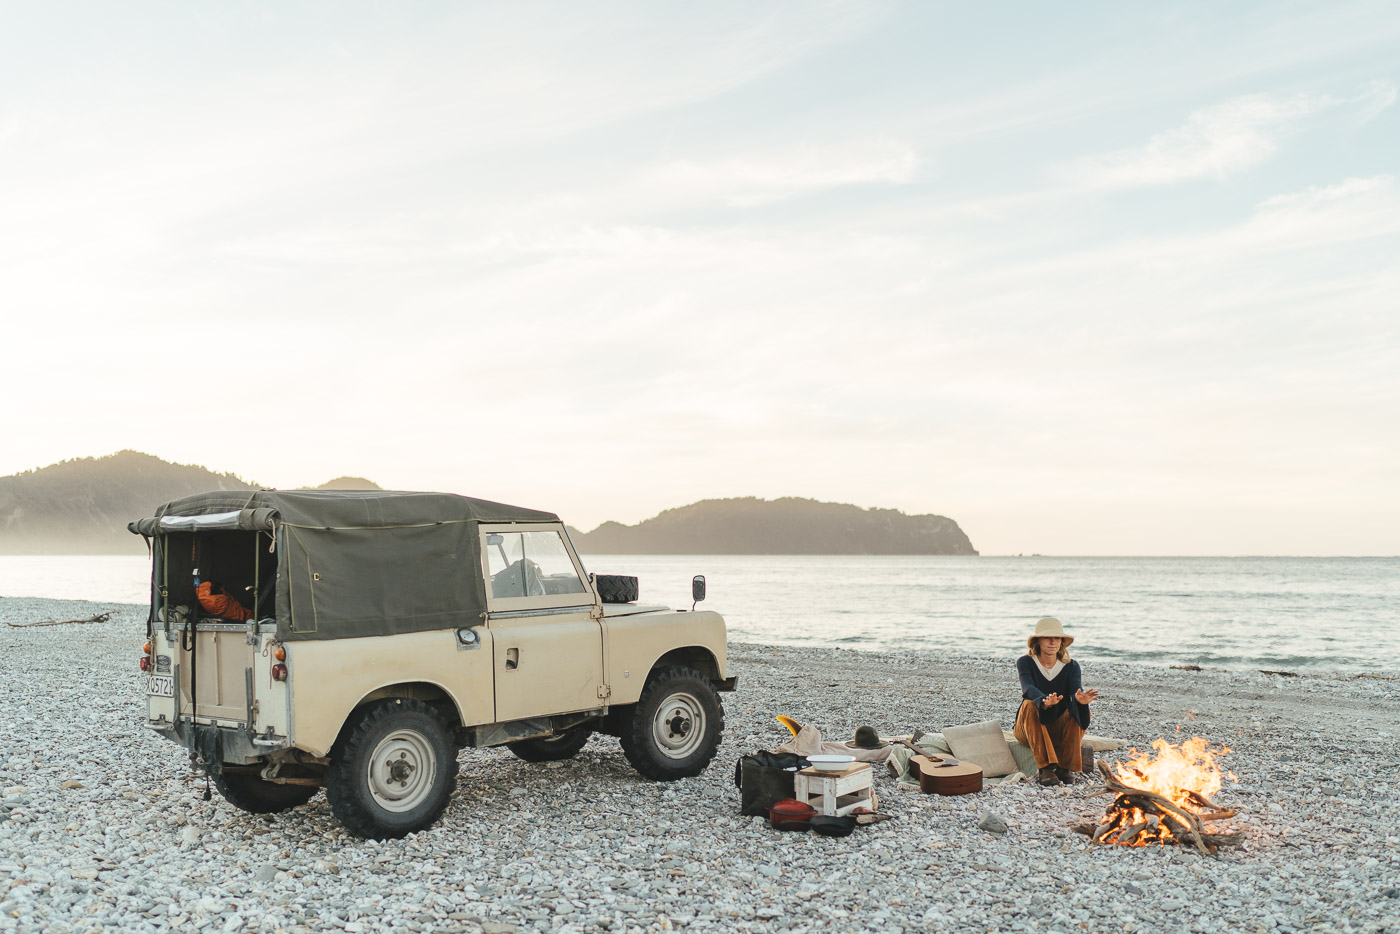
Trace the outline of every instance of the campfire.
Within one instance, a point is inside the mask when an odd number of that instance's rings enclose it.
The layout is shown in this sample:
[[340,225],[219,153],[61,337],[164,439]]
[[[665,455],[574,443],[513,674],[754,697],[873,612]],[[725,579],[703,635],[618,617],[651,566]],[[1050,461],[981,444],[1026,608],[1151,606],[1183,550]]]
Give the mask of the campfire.
[[1233,779],[1232,773],[1222,773],[1214,758],[1229,752],[1228,747],[1213,751],[1206,740],[1195,736],[1177,746],[1160,739],[1153,741],[1151,753],[1142,753],[1112,766],[1100,760],[1097,764],[1108,788],[1099,794],[1113,793],[1115,797],[1098,823],[1077,825],[1073,830],[1088,835],[1092,842],[1136,846],[1175,844],[1191,845],[1204,854],[1213,853],[1218,846],[1239,844],[1244,834],[1208,831],[1206,824],[1235,816],[1235,811],[1216,804],[1212,797],[1220,791],[1223,776]]

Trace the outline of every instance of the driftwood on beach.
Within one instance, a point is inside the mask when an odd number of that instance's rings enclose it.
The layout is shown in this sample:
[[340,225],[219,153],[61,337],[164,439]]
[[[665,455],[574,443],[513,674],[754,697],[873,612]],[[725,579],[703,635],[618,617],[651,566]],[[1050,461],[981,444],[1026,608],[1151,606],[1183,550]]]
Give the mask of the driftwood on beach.
[[29,623],[17,623],[6,621],[7,625],[13,628],[29,628],[73,624],[99,623],[108,621],[111,617],[112,612],[102,612],[88,618],[63,620],[52,620]]

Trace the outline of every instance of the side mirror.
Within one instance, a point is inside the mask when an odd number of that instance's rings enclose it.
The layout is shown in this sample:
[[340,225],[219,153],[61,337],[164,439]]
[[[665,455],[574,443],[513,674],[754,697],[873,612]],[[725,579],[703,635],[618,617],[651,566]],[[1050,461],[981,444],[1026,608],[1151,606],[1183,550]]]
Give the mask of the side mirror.
[[695,575],[692,580],[692,596],[693,602],[692,611],[694,608],[694,604],[706,599],[706,578],[702,575]]

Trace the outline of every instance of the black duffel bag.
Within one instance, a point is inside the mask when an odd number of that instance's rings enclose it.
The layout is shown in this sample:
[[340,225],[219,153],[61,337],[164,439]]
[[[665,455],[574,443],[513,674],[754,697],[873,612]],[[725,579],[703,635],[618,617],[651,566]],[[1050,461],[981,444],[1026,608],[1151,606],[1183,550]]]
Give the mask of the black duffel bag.
[[810,766],[807,758],[791,753],[758,752],[740,758],[736,764],[734,780],[741,793],[741,814],[751,816],[767,816],[768,808],[776,802],[794,797],[795,789],[794,772],[787,769],[801,769]]

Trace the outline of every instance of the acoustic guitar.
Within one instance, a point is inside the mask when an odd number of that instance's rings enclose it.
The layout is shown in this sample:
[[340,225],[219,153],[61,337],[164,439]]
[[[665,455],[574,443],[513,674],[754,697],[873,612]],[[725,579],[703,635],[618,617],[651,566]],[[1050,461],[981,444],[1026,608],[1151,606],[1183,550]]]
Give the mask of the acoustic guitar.
[[911,769],[918,773],[921,792],[926,794],[959,795],[979,792],[983,786],[983,769],[979,766],[949,757],[926,755],[907,741],[899,742],[915,753],[910,760]]

